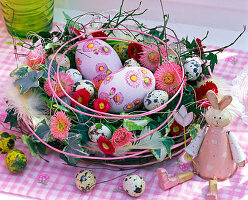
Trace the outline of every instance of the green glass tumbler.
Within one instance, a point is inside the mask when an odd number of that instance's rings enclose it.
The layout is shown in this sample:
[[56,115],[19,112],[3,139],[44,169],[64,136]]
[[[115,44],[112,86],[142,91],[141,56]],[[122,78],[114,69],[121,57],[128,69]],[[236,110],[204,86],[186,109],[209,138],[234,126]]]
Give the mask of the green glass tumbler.
[[33,32],[38,33],[44,31],[50,31],[52,27],[53,17],[54,4],[54,0],[1,0],[1,7],[7,29],[10,34],[14,36],[22,38],[26,38],[28,33],[32,33]]

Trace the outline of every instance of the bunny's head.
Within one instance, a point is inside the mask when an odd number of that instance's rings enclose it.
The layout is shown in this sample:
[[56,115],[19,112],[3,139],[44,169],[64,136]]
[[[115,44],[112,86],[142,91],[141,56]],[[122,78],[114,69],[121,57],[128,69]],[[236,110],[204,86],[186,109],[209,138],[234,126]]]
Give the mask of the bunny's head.
[[211,90],[207,92],[207,97],[211,105],[210,109],[206,111],[205,119],[210,126],[217,128],[222,128],[228,125],[231,121],[232,117],[229,111],[225,109],[232,101],[232,97],[228,95],[224,96],[219,103],[216,94],[212,91]]

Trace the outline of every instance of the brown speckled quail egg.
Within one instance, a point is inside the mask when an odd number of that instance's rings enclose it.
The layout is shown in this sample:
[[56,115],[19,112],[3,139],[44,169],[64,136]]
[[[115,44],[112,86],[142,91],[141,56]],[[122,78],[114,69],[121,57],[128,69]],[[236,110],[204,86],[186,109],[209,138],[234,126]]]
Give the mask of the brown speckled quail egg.
[[[65,68],[67,71],[70,67],[70,61],[68,57],[69,56],[64,55],[63,58],[61,53],[57,53],[54,60],[58,63],[61,57],[60,66],[61,66]],[[53,58],[54,54],[52,54],[47,58],[51,60]]]
[[82,80],[78,81],[76,84],[75,82],[76,90],[76,91],[81,89],[85,89],[90,93],[91,97],[94,95],[96,90],[94,85],[91,81],[87,80]]
[[95,186],[96,184],[96,178],[95,174],[90,170],[86,169],[85,170],[81,170],[76,176],[76,179],[75,180],[76,186],[79,190],[87,192],[91,191]]
[[134,197],[138,197],[142,195],[145,190],[146,184],[144,180],[141,176],[133,174],[134,175],[129,175],[124,178],[123,181],[123,188],[130,196]]
[[106,126],[103,124],[101,124],[101,128],[98,128],[99,124],[94,124],[94,125],[90,127],[88,131],[88,135],[91,141],[96,143],[98,140],[100,136],[105,136],[106,139],[110,139],[112,135],[112,133],[110,129]]
[[144,99],[144,105],[147,110],[152,110],[157,108],[161,106],[167,102],[169,98],[168,94],[167,93],[167,92],[160,90],[155,90],[147,94],[145,98]]

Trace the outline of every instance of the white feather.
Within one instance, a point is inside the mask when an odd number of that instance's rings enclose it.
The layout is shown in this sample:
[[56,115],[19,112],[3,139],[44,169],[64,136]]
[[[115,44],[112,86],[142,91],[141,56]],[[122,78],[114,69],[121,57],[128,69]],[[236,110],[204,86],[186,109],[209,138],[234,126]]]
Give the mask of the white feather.
[[[133,149],[158,149],[162,148],[163,144],[162,141],[165,140],[161,137],[161,133],[157,131],[152,134],[136,142],[134,142],[130,148]],[[140,137],[141,137],[151,132],[152,130],[151,131],[150,127],[146,126],[146,128],[145,126],[141,132]]]
[[14,108],[19,118],[26,117],[31,120],[36,124],[44,119],[46,119],[44,109],[42,109],[44,105],[44,103],[40,97],[40,94],[31,91],[31,90],[26,93],[22,95],[20,94],[20,90],[11,83],[5,86],[4,93],[5,100],[8,101],[8,107],[10,108]]

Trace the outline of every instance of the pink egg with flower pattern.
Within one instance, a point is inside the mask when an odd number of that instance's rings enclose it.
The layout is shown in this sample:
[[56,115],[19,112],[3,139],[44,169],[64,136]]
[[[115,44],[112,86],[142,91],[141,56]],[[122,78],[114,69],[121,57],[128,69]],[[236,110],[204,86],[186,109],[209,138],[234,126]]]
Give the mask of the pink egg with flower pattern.
[[111,73],[121,68],[122,66],[121,60],[115,51],[110,45],[105,42],[101,40],[92,38],[92,39],[85,41],[83,41],[78,45],[75,57],[78,70],[80,71],[84,78],[84,79],[91,80],[94,82],[98,82],[100,83]]
[[146,68],[140,67],[129,67],[127,68],[122,68],[112,73],[105,78],[100,87],[98,93],[98,97],[108,100],[111,108],[109,112],[116,113],[126,112],[130,112],[138,108],[138,106],[142,103],[144,98],[147,94],[155,89],[155,79],[152,72]]

